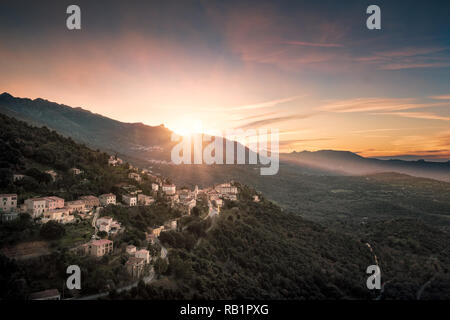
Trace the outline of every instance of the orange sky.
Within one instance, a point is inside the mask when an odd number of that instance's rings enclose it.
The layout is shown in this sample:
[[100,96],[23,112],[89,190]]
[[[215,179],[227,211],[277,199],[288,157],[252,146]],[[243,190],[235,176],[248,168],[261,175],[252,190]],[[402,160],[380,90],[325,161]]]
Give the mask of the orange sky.
[[[356,9],[336,11],[334,20],[315,7],[291,9],[269,2],[256,7],[239,4],[229,8],[219,2],[201,2],[198,9],[172,7],[156,13],[148,7],[148,20],[140,20],[142,8],[120,7],[110,13],[120,18],[111,26],[111,18],[92,22],[87,20],[84,29],[78,32],[67,31],[42,11],[42,16],[34,16],[22,30],[0,21],[0,91],[21,97],[42,98],[76,107],[81,107],[124,122],[141,122],[151,125],[164,124],[175,131],[186,132],[202,128],[206,131],[236,128],[274,128],[280,131],[280,151],[332,149],[353,151],[365,156],[379,156],[409,154],[450,159],[450,44],[436,33],[432,23],[416,26],[407,37],[401,32],[410,32],[393,23],[385,25],[391,32],[369,33],[360,26],[353,26],[347,22]],[[88,2],[83,2],[82,10],[100,10]],[[392,7],[392,12],[400,14],[401,8]],[[427,40],[427,33],[435,35]]]

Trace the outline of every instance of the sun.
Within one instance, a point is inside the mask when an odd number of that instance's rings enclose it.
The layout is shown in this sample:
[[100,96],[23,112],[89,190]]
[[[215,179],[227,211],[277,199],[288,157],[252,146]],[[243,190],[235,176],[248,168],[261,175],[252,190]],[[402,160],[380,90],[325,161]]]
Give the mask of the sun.
[[184,117],[182,118],[177,119],[174,121],[169,126],[168,124],[169,130],[170,129],[179,135],[184,136],[186,136],[199,133],[203,133],[203,125],[201,120],[200,119],[196,119],[192,117]]

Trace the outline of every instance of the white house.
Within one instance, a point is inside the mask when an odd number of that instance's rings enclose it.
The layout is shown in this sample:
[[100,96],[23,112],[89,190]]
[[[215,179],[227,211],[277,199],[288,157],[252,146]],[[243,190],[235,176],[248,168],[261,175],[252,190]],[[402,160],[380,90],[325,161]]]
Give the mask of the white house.
[[41,217],[43,213],[47,211],[46,200],[45,198],[33,198],[25,200],[26,211],[33,217],[31,218],[36,218]]
[[9,213],[16,210],[17,206],[17,194],[0,194],[0,213]]
[[224,183],[215,187],[215,190],[220,193],[223,194],[237,194],[238,192],[238,191],[237,187],[233,186],[229,183]]
[[77,168],[71,168],[69,171],[75,175],[81,175],[79,174],[83,173],[83,171]]
[[128,177],[131,179],[133,179],[138,182],[140,182],[142,180],[140,175],[136,173],[132,172],[130,173],[129,173]]
[[134,255],[137,259],[138,258],[144,259],[145,263],[147,263],[147,265],[150,261],[150,256],[149,251],[145,249],[141,249],[141,250],[136,251]]
[[129,206],[136,206],[137,204],[137,197],[132,195],[123,195],[122,197],[122,201]]
[[162,191],[167,195],[172,195],[176,193],[176,186],[174,184],[168,185],[169,184],[164,184],[162,187]]
[[116,197],[114,194],[110,193],[108,194],[103,194],[99,196],[99,200],[101,205],[106,206],[110,204],[116,205]]

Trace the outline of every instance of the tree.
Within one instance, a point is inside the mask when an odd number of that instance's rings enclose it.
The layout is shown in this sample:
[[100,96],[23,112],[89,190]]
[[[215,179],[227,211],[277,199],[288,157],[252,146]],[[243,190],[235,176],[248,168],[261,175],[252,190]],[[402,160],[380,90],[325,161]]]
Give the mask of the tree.
[[168,267],[168,263],[163,259],[161,258],[157,258],[157,259],[155,262],[154,268],[155,272],[159,275],[163,274],[167,271]]
[[109,234],[105,231],[100,231],[97,233],[97,237],[98,236],[103,239],[107,237],[108,235]]
[[41,227],[40,234],[43,238],[50,240],[54,240],[59,239],[65,234],[65,229],[63,225],[58,223],[54,221],[49,221]]

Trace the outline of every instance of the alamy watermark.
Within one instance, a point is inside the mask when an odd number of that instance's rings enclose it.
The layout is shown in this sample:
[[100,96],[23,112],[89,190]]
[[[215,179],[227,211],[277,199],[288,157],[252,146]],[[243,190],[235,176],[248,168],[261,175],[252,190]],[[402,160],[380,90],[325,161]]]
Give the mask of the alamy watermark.
[[[205,134],[201,133],[192,135],[181,136],[176,133],[172,134],[172,142],[180,142],[172,148],[171,155],[171,161],[175,164],[242,164],[263,165],[260,169],[260,175],[274,175],[278,173],[279,167],[279,133],[278,129],[250,129],[246,130],[240,129],[234,129],[223,132],[218,131],[213,134]],[[209,143],[205,147],[204,143]]]

